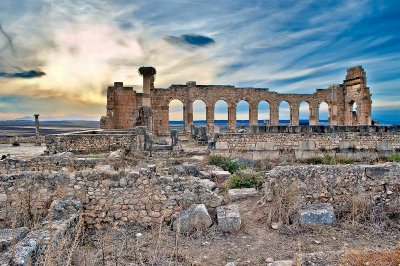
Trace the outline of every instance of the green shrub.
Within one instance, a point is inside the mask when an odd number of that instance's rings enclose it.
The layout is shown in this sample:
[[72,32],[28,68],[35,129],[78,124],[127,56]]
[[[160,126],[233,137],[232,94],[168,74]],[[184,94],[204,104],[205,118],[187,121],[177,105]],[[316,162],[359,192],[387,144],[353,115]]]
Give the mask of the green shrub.
[[232,175],[232,176],[227,185],[229,189],[230,187],[231,189],[235,188],[256,188],[256,189],[260,188],[264,180],[257,174],[249,174],[239,171]]
[[353,164],[360,160],[358,160],[351,158],[342,158],[334,157],[328,154],[325,154],[324,157],[314,157],[307,160],[307,162],[314,165],[323,164],[329,165],[344,164]]
[[400,162],[400,155],[395,153],[393,155],[389,156],[386,157],[386,161],[393,162]]
[[218,166],[225,170],[225,171],[229,171],[230,173],[234,173],[241,169],[244,169],[245,167],[246,166],[234,161],[230,158],[219,155],[214,155],[209,157],[209,164]]

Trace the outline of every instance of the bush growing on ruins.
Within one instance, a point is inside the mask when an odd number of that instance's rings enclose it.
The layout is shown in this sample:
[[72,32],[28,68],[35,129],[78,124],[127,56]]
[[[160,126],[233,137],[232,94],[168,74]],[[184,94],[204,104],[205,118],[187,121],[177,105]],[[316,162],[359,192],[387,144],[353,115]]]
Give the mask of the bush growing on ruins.
[[400,162],[400,155],[396,153],[393,154],[393,155],[385,157],[385,161],[392,162]]
[[257,189],[261,187],[264,181],[265,180],[259,176],[261,175],[257,174],[250,174],[239,171],[234,174],[233,175],[230,179],[227,185],[229,189],[230,187],[231,189],[240,188],[255,188]]
[[325,154],[324,157],[313,157],[307,160],[306,162],[307,162],[314,165],[323,164],[329,165],[344,164],[353,164],[358,161],[352,158],[341,158],[332,156],[328,154]]
[[221,167],[223,170],[228,171],[233,174],[234,173],[241,169],[244,169],[245,167],[246,166],[234,161],[230,158],[219,155],[212,155],[214,156],[210,156],[208,160],[211,165],[215,165]]

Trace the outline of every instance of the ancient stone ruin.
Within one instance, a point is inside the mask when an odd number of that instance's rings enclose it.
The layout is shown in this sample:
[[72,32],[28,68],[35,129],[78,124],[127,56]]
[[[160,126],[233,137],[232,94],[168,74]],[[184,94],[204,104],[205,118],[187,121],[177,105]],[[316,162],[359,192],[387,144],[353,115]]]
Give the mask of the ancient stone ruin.
[[[342,84],[336,85],[330,85],[328,89],[318,89],[312,94],[280,94],[265,88],[237,88],[233,86],[217,85],[198,85],[193,81],[189,81],[184,85],[171,85],[168,89],[154,87],[156,71],[153,67],[140,67],[139,72],[143,77],[143,93],[138,93],[131,87],[124,87],[122,82],[115,82],[113,87],[108,87],[107,94],[107,115],[101,118],[101,129],[129,129],[137,125],[145,126],[156,135],[168,134],[169,124],[169,103],[175,99],[179,100],[183,103],[184,109],[183,116],[185,132],[190,132],[190,128],[193,123],[193,101],[202,100],[206,106],[206,116],[208,133],[214,133],[214,111],[215,103],[219,100],[224,100],[228,105],[228,126],[230,132],[236,132],[236,108],[239,101],[243,100],[249,103],[249,126],[258,126],[258,104],[262,101],[268,102],[270,109],[270,125],[279,125],[279,104],[285,100],[290,106],[290,125],[299,125],[299,106],[304,100],[309,106],[309,125],[318,125],[319,117],[319,105],[324,102],[328,104],[328,115],[329,125],[371,125],[371,95],[366,83],[366,75],[364,69],[360,66],[348,68],[346,77]],[[357,105],[357,110],[353,111],[353,104]]]

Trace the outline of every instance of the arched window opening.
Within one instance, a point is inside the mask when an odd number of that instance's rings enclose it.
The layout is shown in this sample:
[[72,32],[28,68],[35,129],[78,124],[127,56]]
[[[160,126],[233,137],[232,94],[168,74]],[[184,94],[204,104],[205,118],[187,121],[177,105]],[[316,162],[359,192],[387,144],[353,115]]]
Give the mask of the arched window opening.
[[173,99],[169,104],[169,130],[174,129],[178,130],[179,131],[183,131],[184,124],[183,117],[183,103],[179,100]]
[[259,125],[270,124],[270,110],[269,105],[267,101],[261,101],[258,105],[258,123]]
[[279,125],[290,125],[290,106],[288,102],[284,101],[282,101],[279,106]]

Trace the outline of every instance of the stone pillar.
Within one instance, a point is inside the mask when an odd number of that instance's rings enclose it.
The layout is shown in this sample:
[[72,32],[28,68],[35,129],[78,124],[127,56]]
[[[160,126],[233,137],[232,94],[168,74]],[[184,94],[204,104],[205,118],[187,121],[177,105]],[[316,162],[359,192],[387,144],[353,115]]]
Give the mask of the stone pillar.
[[150,106],[150,89],[151,77],[153,76],[147,75],[143,75],[143,106]]
[[193,123],[193,101],[189,100],[184,104],[184,131],[186,132],[190,132],[190,128]]
[[274,104],[270,104],[270,125],[279,125],[279,109],[278,105]]
[[[142,106],[146,107],[147,106],[151,113],[151,88],[153,87],[154,77],[156,74],[156,69],[152,67],[141,67],[139,68],[139,72],[143,77],[143,91]],[[152,121],[152,116],[150,115],[147,127],[153,130]]]
[[318,125],[319,123],[319,111],[318,104],[316,105],[313,103],[314,104],[310,105],[309,114],[309,125]]
[[230,104],[228,107],[228,126],[229,132],[236,132],[236,104]]
[[250,103],[249,106],[249,125],[252,126],[257,126],[258,124],[258,105],[253,103]]
[[39,136],[39,118],[38,120],[39,114],[34,114],[35,120],[35,134],[36,132],[35,136],[36,134],[35,140],[35,144],[36,146],[40,146],[41,144]]
[[211,104],[209,107],[207,104],[206,109],[206,120],[208,132],[211,134],[214,133],[214,108],[215,104]]
[[291,104],[296,106],[290,106],[290,125],[299,125],[299,105],[296,103]]

